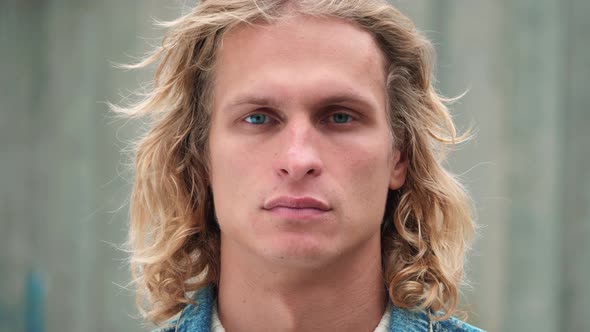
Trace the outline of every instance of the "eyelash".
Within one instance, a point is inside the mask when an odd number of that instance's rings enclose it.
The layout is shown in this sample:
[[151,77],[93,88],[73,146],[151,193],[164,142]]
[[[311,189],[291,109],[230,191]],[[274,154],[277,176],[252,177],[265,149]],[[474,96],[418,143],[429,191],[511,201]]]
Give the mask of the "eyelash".
[[[357,117],[349,112],[343,111],[334,111],[330,112],[329,111],[327,116],[321,118],[320,123],[326,125],[333,124],[341,126],[347,125],[357,120]],[[273,116],[264,111],[254,112],[247,115],[241,120],[249,125],[256,126],[261,126],[273,124],[268,122],[278,122],[281,120],[278,120]],[[254,116],[265,116],[265,119],[267,122],[258,124],[250,122],[246,119],[253,117]],[[327,121],[324,119],[333,117],[335,115],[342,115],[346,116],[348,121],[342,122],[330,121],[331,119]]]
[[336,115],[343,115],[348,117],[348,121],[344,122],[343,123],[334,121],[332,123],[343,125],[350,123],[350,122],[355,120],[353,116],[351,114],[344,112],[333,112],[329,114],[329,117],[331,117],[333,121],[335,119],[332,118]]

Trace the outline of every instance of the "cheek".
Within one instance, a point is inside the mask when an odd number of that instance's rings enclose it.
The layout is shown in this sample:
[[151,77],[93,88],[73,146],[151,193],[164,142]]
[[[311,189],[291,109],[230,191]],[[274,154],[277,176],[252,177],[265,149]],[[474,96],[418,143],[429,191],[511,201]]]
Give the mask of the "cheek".
[[261,199],[261,191],[264,181],[263,166],[269,162],[259,153],[253,153],[248,147],[228,140],[210,145],[211,177],[211,183],[217,216],[221,227],[227,229],[229,220],[236,224],[240,220],[250,218],[243,213],[251,211],[253,206],[259,206]]
[[240,157],[235,154],[231,144],[217,140],[215,143],[210,145],[210,166],[211,186],[213,194],[216,212],[218,218],[221,222],[226,219],[226,214],[232,211],[231,205],[238,202],[239,193],[238,188],[243,187],[238,183],[243,177],[242,173],[245,168],[244,165],[240,165]]
[[211,180],[214,187],[220,185],[231,186],[232,183],[237,183],[248,178],[247,173],[252,171],[256,161],[253,157],[253,153],[245,146],[238,144],[233,139],[219,139],[214,143],[210,145],[211,175]]
[[390,159],[387,153],[382,153],[383,150],[375,151],[365,150],[365,153],[351,156],[346,163],[349,180],[349,188],[343,188],[350,196],[349,201],[352,202],[349,207],[354,209],[353,213],[360,216],[363,215],[371,219],[375,219],[375,222],[380,224],[388,192],[391,169],[390,164]]
[[364,149],[359,152],[361,153],[350,154],[346,161],[347,167],[350,171],[354,179],[363,185],[370,186],[380,185],[387,187],[389,182],[389,178],[391,171],[391,158],[384,148],[375,147],[372,149]]

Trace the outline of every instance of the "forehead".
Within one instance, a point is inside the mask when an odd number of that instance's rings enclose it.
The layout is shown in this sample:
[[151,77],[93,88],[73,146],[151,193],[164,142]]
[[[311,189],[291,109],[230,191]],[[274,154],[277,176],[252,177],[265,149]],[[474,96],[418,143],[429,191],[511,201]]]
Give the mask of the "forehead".
[[227,32],[224,36],[222,48],[226,48],[228,52],[242,49],[246,46],[268,46],[259,51],[265,51],[283,53],[292,51],[290,44],[297,44],[303,51],[311,49],[332,52],[334,56],[343,51],[353,51],[366,60],[381,61],[381,54],[377,48],[373,37],[369,32],[354,24],[343,19],[323,17],[315,17],[303,14],[293,14],[278,19],[276,22],[270,23],[258,21],[253,23],[248,23],[241,24]]
[[[340,19],[314,17],[296,14],[273,23],[242,24],[226,33],[217,56],[215,71],[217,91],[214,98],[219,102],[233,98],[235,94],[245,93],[253,90],[263,94],[268,92],[285,98],[292,97],[302,97],[294,92],[298,91],[308,96],[345,92],[370,98],[383,99],[375,90],[385,90],[385,62],[382,54],[370,33],[355,25]],[[377,103],[382,100],[373,100]]]

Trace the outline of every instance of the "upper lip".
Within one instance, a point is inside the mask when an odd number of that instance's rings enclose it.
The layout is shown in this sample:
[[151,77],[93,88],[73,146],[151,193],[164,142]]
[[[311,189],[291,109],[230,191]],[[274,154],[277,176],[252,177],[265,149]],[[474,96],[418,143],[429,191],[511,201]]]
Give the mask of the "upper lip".
[[329,212],[330,208],[328,204],[320,200],[316,199],[312,197],[298,197],[282,196],[280,197],[274,198],[266,201],[263,206],[264,209],[269,210],[277,207],[296,208],[302,209],[306,208],[317,209]]

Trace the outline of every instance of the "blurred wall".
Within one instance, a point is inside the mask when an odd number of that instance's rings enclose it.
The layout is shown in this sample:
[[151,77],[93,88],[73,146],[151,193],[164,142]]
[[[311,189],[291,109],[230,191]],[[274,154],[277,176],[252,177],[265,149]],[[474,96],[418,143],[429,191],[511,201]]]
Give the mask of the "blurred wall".
[[[163,31],[152,29],[150,18],[173,19],[194,2],[186,0],[85,1],[81,0],[1,0],[0,13],[0,331],[146,331],[134,317],[133,290],[124,288],[130,280],[125,253],[115,248],[126,240],[126,204],[131,174],[127,169],[128,159],[120,154],[141,127],[141,123],[127,123],[114,119],[104,102],[118,102],[149,77],[149,73],[126,72],[113,68],[112,62],[127,62],[149,49]],[[590,306],[590,212],[590,116],[586,100],[590,93],[590,42],[586,35],[590,28],[590,2],[583,0],[423,0],[398,0],[393,3],[415,20],[419,29],[434,41],[439,52],[438,75],[440,91],[450,97],[468,90],[467,95],[451,107],[461,128],[476,127],[476,139],[460,147],[448,164],[462,178],[473,195],[478,213],[479,237],[470,256],[469,273],[472,288],[465,288],[463,301],[470,312],[469,321],[491,331],[590,331],[590,322],[585,318]]]

